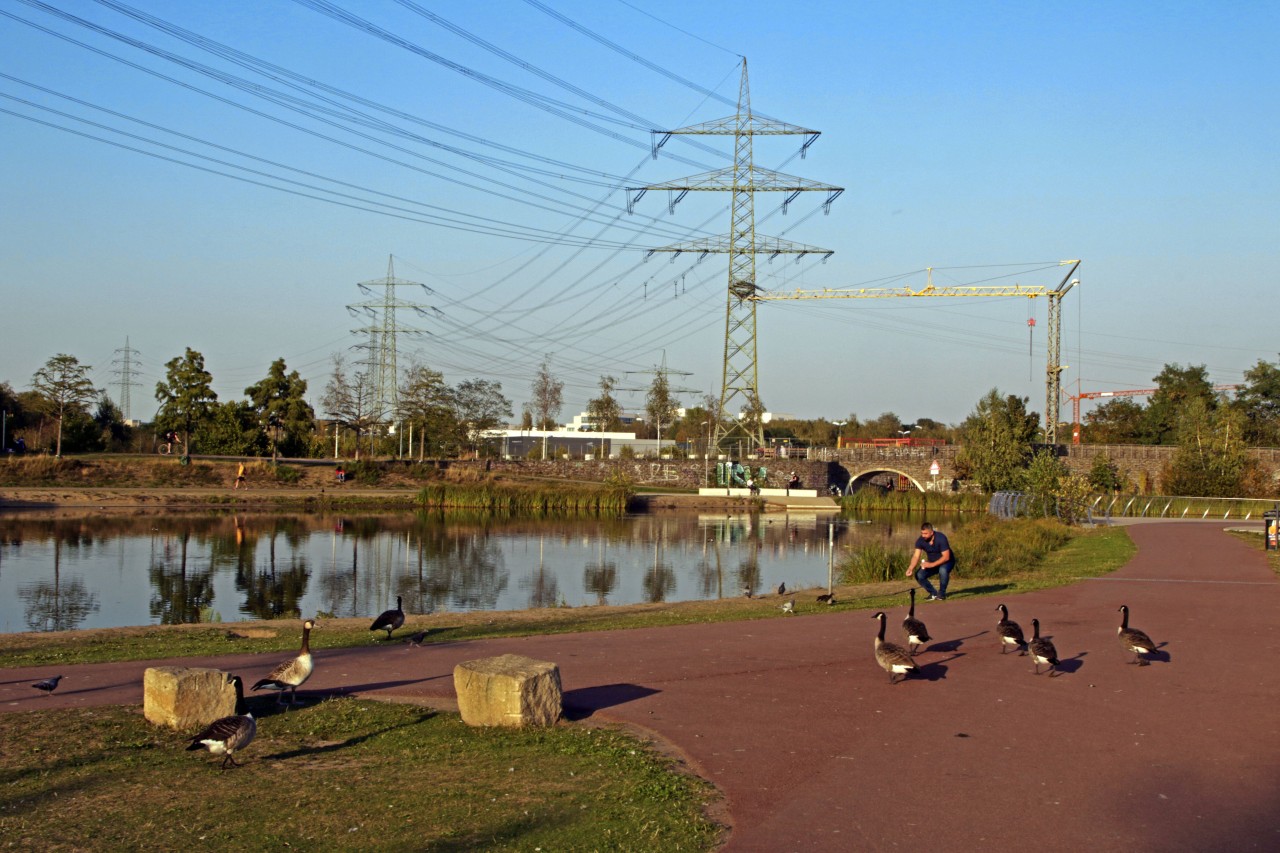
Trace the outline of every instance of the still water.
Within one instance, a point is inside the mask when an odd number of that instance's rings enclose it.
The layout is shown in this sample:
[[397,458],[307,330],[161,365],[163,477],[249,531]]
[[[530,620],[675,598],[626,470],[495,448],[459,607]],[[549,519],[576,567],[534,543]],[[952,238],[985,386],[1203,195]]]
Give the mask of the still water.
[[459,515],[177,514],[132,513],[85,515],[0,515],[0,632],[37,631],[329,614],[339,617],[372,616],[394,606],[398,594],[409,613],[486,610],[714,599],[775,590],[780,582],[795,590],[827,585],[829,568],[860,545],[874,541],[905,549],[915,540],[919,519],[853,521],[829,515],[647,515],[615,519],[507,520]]

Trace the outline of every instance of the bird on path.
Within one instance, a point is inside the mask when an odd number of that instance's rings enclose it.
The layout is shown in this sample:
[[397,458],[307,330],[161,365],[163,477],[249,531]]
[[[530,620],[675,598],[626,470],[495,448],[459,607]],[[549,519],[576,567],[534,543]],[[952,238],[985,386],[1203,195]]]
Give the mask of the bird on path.
[[279,691],[276,704],[283,704],[284,691],[290,691],[289,705],[296,704],[296,690],[312,675],[313,663],[309,645],[309,635],[315,623],[310,619],[303,622],[302,644],[299,654],[294,658],[284,662],[275,668],[267,677],[260,680],[253,686],[253,690],[267,689]]
[[385,611],[376,618],[370,627],[369,631],[387,630],[387,639],[389,640],[393,631],[399,628],[403,625],[405,617],[402,607],[402,597],[397,595],[397,609]]
[[884,612],[878,612],[872,617],[879,620],[879,631],[874,643],[874,649],[876,661],[885,671],[889,673],[890,683],[905,679],[907,674],[918,671],[918,667],[907,650],[896,644],[884,640],[885,633],[886,619]]
[[997,631],[1000,637],[1002,654],[1006,654],[1008,646],[1013,646],[1019,650],[1019,654],[1025,655],[1025,641],[1023,631],[1017,623],[1008,619],[1008,608],[1001,603],[996,609],[1001,613],[1001,618],[997,624]]
[[234,753],[248,745],[256,736],[256,721],[247,707],[241,677],[232,675],[236,696],[235,714],[216,720],[193,738],[186,751],[194,751],[206,748],[211,754],[224,756],[221,769],[225,770],[228,762],[235,766],[241,766],[234,758]]
[[406,641],[408,644],[418,646],[422,645],[428,635],[429,631],[427,630],[423,630],[411,635]]
[[1060,662],[1057,656],[1056,649],[1052,642],[1040,636],[1040,624],[1038,619],[1032,619],[1033,636],[1028,646],[1033,662],[1035,674],[1040,675],[1039,666],[1046,663],[1049,667],[1048,671],[1051,678],[1060,672],[1057,668]]
[[32,687],[45,693],[46,696],[50,695],[57,687],[60,681],[65,676],[61,675],[56,675],[32,684]]
[[909,612],[902,624],[908,640],[908,652],[913,655],[917,648],[933,639],[929,636],[925,624],[914,616],[916,590],[913,588],[909,590],[910,600]]
[[1143,631],[1128,626],[1129,608],[1123,604],[1119,609],[1122,615],[1122,620],[1118,632],[1119,640],[1123,648],[1135,655],[1134,662],[1141,666],[1147,666],[1150,662],[1145,656],[1155,651],[1156,646],[1149,636]]
[[795,600],[794,598],[784,603],[780,608],[784,614],[794,614]]

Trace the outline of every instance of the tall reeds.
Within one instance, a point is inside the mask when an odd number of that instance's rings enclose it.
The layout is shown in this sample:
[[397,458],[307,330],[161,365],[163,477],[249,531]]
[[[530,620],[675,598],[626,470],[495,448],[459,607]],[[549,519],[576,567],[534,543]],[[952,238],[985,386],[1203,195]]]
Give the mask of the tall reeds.
[[862,488],[840,499],[842,510],[852,513],[863,513],[873,511],[902,511],[914,513],[965,511],[985,512],[990,499],[987,495],[964,492],[923,492],[913,489],[887,492],[878,488]]
[[454,508],[477,509],[488,512],[511,514],[621,514],[625,512],[631,495],[629,491],[617,488],[582,486],[565,487],[552,485],[532,486],[522,484],[495,481],[480,483],[458,483],[440,482],[429,484],[418,492],[418,503],[426,508]]

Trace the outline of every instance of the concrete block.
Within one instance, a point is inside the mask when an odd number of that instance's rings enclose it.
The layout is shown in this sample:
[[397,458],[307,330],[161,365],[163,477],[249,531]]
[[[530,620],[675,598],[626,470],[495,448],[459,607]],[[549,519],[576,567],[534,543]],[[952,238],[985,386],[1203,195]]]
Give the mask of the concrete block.
[[169,667],[152,667],[144,671],[144,716],[149,722],[184,731],[205,726],[217,719],[234,713],[236,702],[234,686],[227,675],[220,670],[207,668]]
[[464,722],[473,726],[551,726],[562,716],[563,697],[558,666],[553,663],[509,654],[500,656],[463,662],[454,667],[454,682],[460,713]]

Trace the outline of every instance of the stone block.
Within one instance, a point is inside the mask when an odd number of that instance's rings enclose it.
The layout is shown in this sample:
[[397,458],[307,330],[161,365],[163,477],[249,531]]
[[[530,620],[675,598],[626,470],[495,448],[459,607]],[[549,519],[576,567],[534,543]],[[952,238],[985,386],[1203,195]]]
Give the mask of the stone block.
[[508,654],[460,663],[454,668],[454,684],[461,716],[464,722],[472,726],[508,726],[512,727],[551,726],[561,718],[563,697],[559,671],[556,664],[517,655]]
[[234,686],[227,675],[220,670],[207,668],[169,667],[154,667],[145,669],[143,707],[145,718],[151,723],[185,731],[205,726],[217,719],[234,714],[236,702]]

